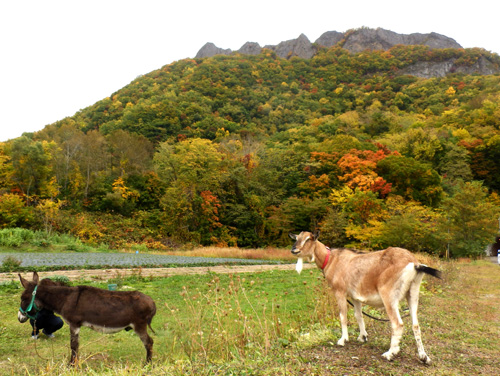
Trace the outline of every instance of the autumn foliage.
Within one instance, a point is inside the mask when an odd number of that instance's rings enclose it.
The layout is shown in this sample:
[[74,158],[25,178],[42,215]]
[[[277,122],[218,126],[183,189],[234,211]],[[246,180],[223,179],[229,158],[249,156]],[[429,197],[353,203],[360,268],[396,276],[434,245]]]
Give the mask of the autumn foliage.
[[[458,74],[426,79],[400,73],[416,62],[432,63],[454,59],[457,66],[468,67],[484,58],[498,69],[500,62],[498,55],[475,49],[430,49],[424,46],[397,46],[388,51],[376,51],[352,54],[338,47],[322,49],[311,59],[280,59],[269,49],[256,56],[233,55],[181,60],[134,79],[130,84],[74,115],[44,127],[42,131],[0,144],[0,227],[22,227],[72,233],[86,243],[104,243],[117,248],[138,245],[162,249],[187,244],[222,245],[253,247],[288,245],[288,231],[323,229],[323,240],[333,245],[373,249],[391,245],[442,255],[479,255],[496,234],[499,213],[500,173],[500,77]],[[466,219],[457,208],[471,210]]]

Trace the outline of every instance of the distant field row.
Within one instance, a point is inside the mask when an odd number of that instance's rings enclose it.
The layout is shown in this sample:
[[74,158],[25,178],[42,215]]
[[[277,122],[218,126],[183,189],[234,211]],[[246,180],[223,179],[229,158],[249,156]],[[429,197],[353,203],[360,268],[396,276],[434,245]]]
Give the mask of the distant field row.
[[80,268],[94,268],[102,266],[118,267],[159,266],[157,267],[174,266],[216,265],[225,264],[245,264],[280,263],[267,260],[250,260],[234,258],[189,257],[183,256],[164,255],[133,253],[28,253],[12,252],[12,253],[0,253],[0,264],[9,259],[14,259],[20,261],[20,268],[27,268],[39,267],[44,268],[59,268],[63,267]]

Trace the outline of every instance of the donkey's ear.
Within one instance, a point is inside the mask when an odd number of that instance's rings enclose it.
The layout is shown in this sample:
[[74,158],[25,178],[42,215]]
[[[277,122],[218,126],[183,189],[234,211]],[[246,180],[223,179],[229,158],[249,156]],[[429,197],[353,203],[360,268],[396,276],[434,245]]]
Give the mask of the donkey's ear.
[[21,274],[18,274],[20,279],[21,284],[26,290],[27,286],[28,288],[29,282],[21,276]]
[[39,282],[39,277],[37,272],[35,272],[37,271],[33,272],[33,281],[37,286]]
[[297,235],[290,233],[289,232],[289,237],[293,240],[297,240]]
[[318,230],[316,230],[313,235],[314,239],[314,240],[318,240],[320,235],[320,231]]

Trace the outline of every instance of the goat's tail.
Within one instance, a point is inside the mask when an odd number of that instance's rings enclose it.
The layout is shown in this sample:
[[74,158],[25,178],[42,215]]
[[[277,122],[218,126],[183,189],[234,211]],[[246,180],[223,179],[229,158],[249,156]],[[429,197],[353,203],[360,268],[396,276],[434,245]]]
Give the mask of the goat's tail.
[[420,265],[416,265],[415,268],[417,271],[418,272],[422,272],[428,274],[437,278],[442,279],[442,273],[441,271],[430,267],[424,264],[418,264]]

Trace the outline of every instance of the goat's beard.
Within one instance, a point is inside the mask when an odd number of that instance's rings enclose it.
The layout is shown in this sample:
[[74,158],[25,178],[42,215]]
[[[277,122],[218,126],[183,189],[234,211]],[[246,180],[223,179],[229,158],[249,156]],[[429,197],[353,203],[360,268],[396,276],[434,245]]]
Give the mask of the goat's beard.
[[298,274],[300,274],[303,268],[303,258],[301,257],[300,256],[297,260],[296,267],[297,268],[295,268]]

